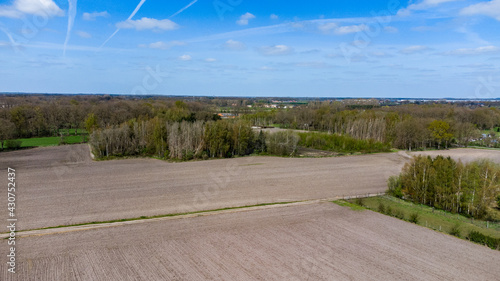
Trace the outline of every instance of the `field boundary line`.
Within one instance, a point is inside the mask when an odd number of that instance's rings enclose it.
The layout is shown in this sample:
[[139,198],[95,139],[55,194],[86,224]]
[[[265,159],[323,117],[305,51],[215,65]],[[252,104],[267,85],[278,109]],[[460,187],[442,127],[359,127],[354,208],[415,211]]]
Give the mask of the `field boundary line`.
[[[316,199],[312,200],[307,200],[291,202],[280,202],[260,204],[251,206],[231,207],[222,209],[201,211],[184,214],[169,214],[157,217],[145,218],[131,218],[128,220],[112,222],[93,222],[86,224],[78,225],[58,226],[40,229],[28,230],[24,230],[17,232],[17,237],[28,237],[41,236],[53,234],[60,234],[70,232],[87,230],[103,228],[152,222],[190,218],[213,215],[232,213],[250,211],[276,208],[303,205],[314,204],[326,201],[321,199]],[[9,237],[9,233],[0,233],[0,239],[5,239]]]
[[[305,200],[288,202],[277,202],[260,204],[247,206],[229,207],[220,209],[196,211],[188,213],[174,214],[169,214],[143,218],[132,218],[109,222],[91,222],[78,225],[57,226],[39,229],[16,231],[17,237],[31,237],[79,231],[136,224],[151,222],[190,218],[213,215],[250,211],[269,209],[283,207],[296,206],[330,202],[338,200],[344,200],[358,198],[364,198],[384,195],[386,193],[370,193],[372,194],[352,195],[338,196],[330,198]],[[9,237],[10,233],[0,233],[0,239],[5,239]]]

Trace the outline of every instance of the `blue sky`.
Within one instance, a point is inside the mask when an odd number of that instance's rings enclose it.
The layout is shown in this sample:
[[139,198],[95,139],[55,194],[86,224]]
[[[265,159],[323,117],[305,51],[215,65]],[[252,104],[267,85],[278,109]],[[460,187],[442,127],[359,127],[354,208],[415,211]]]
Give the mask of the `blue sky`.
[[500,98],[500,0],[337,1],[225,0],[134,0],[112,1],[13,0],[0,2],[0,92],[146,94],[229,96],[389,97],[411,97]]

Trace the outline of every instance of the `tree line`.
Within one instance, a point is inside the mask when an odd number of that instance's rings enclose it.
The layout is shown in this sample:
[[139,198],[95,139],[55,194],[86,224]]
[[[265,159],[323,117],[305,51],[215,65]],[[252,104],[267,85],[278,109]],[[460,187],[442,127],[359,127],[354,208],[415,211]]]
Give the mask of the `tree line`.
[[204,103],[197,101],[186,102],[167,98],[149,99],[133,99],[121,97],[99,96],[64,96],[58,97],[46,96],[11,97],[9,106],[5,108],[0,108],[0,144],[7,140],[21,138],[60,136],[61,131],[68,131],[74,128],[73,132],[78,133],[80,129],[88,127],[101,128],[116,127],[130,120],[148,120],[157,116],[161,118],[175,122],[201,120],[205,121],[221,119],[216,114],[217,110],[209,103]]
[[131,120],[120,125],[101,129],[94,129],[91,134],[89,142],[95,155],[99,157],[145,155],[150,155],[165,159],[183,160],[217,158],[223,158],[247,155],[253,153],[267,152],[265,135],[255,133],[248,122],[240,120],[194,121],[172,121],[156,117],[146,121]]
[[[354,138],[364,140],[372,139],[376,141],[385,143],[396,148],[412,150],[432,147],[445,148],[452,145],[466,147],[473,141],[482,137],[481,130],[492,129],[500,124],[500,110],[495,107],[469,107],[457,105],[430,104],[422,105],[404,105],[385,107],[376,107],[369,109],[355,109],[340,102],[324,102],[322,103],[312,103],[307,106],[285,110],[261,111],[246,115],[241,117],[257,125],[267,126],[277,124],[281,127],[306,130],[314,130],[343,135],[348,135]],[[492,140],[489,144],[496,144],[498,140]]]
[[345,153],[350,153],[359,152],[363,153],[386,152],[390,152],[391,148],[388,144],[373,140],[375,139],[362,140],[354,138],[348,135],[343,135],[312,132],[298,134],[300,138],[299,145],[305,147],[316,149]]
[[457,162],[449,157],[438,156],[434,158],[423,156],[415,156],[410,163],[405,164],[400,176],[391,177],[388,182],[390,194],[417,203],[456,213],[460,213],[472,217],[481,219],[488,216],[490,208],[495,207],[497,198],[500,194],[500,166],[489,160],[483,160],[467,163]]
[[472,143],[476,145],[499,146],[500,141],[495,134],[487,137],[481,136],[481,131],[497,127],[500,123],[500,110],[495,107],[482,106],[472,103],[440,104],[410,104],[390,106],[379,106],[377,101],[371,99],[367,105],[356,101],[337,101],[311,102],[298,104],[293,108],[268,110],[263,108],[248,108],[250,104],[256,105],[260,102],[254,99],[222,98],[208,98],[204,97],[179,99],[174,97],[135,97],[100,95],[80,96],[29,95],[16,95],[7,97],[7,106],[0,107],[0,144],[9,139],[54,136],[59,136],[64,129],[98,128],[118,127],[129,120],[146,121],[156,117],[170,122],[195,121],[207,122],[221,119],[216,113],[224,111],[232,113],[254,125],[261,126],[278,125],[283,128],[310,130],[348,136],[358,140],[371,140],[402,149],[424,149],[429,147],[444,148],[451,146],[466,146]]

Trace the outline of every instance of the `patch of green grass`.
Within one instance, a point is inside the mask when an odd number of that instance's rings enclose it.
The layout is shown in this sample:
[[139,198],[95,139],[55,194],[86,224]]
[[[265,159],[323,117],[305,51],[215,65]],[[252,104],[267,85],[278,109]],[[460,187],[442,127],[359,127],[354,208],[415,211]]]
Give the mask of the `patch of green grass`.
[[348,201],[344,200],[337,200],[332,202],[338,205],[351,208],[351,210],[358,211],[366,210],[365,209],[364,207]]
[[[61,137],[42,137],[40,138],[35,138],[17,139],[21,141],[21,147],[36,147],[55,146],[59,145]],[[64,137],[64,139],[67,144],[72,144],[79,143],[83,142],[83,136],[68,136]],[[87,140],[88,138],[89,137],[84,138]]]
[[[437,210],[427,206],[415,204],[404,200],[389,196],[380,196],[378,197],[364,198],[363,201],[365,208],[375,211],[379,211],[379,206],[384,205],[384,214],[387,214],[386,210],[390,208],[392,216],[403,218],[407,220],[411,220],[419,225],[451,234],[464,239],[472,231],[476,231],[494,238],[500,238],[500,223],[496,222],[489,222],[471,219],[459,214],[454,214],[440,210]],[[350,204],[355,204],[355,199],[352,199]]]

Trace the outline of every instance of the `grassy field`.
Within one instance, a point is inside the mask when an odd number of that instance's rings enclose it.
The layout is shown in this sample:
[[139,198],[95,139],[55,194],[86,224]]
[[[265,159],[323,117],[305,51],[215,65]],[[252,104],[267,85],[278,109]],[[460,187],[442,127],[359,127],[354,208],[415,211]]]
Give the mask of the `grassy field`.
[[[38,147],[55,146],[60,145],[61,139],[58,135],[54,137],[26,138],[16,140],[21,141],[21,148],[30,147]],[[66,144],[70,144],[83,143],[84,141],[88,141],[88,132],[84,129],[60,129],[59,133],[64,135],[63,139]]]
[[464,239],[471,231],[477,231],[483,234],[496,238],[500,238],[500,223],[496,222],[489,222],[476,220],[472,220],[464,216],[460,215],[433,209],[427,206],[414,204],[403,200],[388,196],[375,197],[359,199],[352,199],[347,202],[351,204],[361,204],[366,208],[389,215],[397,217],[401,219],[410,220],[413,214],[418,214],[417,224],[423,226],[439,231],[447,233],[451,233],[454,229],[459,231],[454,235]]
[[[17,139],[22,142],[20,147],[36,147],[55,146],[59,145],[61,137],[43,137],[41,138],[37,138]],[[64,137],[64,141],[68,144],[82,143],[83,141],[83,136],[76,136],[72,135],[74,136],[68,136]],[[89,139],[85,136],[85,140]]]

